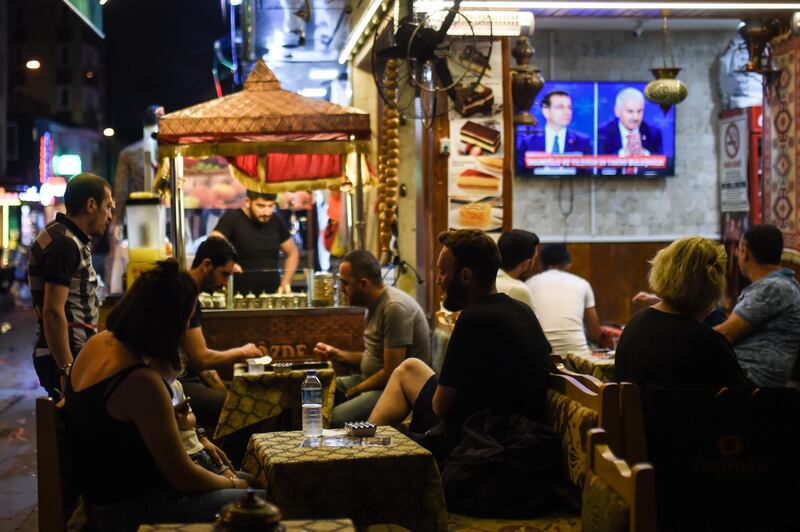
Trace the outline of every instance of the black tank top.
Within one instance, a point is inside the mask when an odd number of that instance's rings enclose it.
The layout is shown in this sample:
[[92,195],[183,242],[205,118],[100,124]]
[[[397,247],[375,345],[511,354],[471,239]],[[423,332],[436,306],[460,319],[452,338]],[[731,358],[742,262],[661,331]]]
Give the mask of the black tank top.
[[127,368],[79,392],[74,391],[68,378],[65,406],[67,440],[71,454],[75,459],[73,470],[86,503],[96,505],[104,505],[137,498],[146,494],[156,488],[169,486],[143,441],[134,423],[115,419],[106,410],[106,402],[118,385],[132,372],[149,366],[139,364]]

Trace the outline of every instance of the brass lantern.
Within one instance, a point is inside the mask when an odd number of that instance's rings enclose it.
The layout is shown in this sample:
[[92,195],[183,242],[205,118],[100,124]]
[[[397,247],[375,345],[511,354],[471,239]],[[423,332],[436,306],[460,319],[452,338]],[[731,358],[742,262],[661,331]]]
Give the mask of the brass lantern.
[[528,64],[534,52],[527,38],[521,37],[511,52],[517,62],[517,66],[511,69],[512,81],[511,80],[514,111],[514,123],[536,125],[538,121],[531,115],[530,110],[538,94],[543,87],[545,82],[538,68]]
[[[688,94],[688,88],[682,81],[678,80],[677,76],[681,69],[675,66],[671,38],[668,25],[668,12],[664,11],[663,16],[664,49],[663,54],[663,67],[651,69],[652,74],[656,79],[647,84],[644,93],[646,98],[652,102],[658,104],[665,113],[674,105],[684,100]],[[669,55],[670,65],[666,63]]]

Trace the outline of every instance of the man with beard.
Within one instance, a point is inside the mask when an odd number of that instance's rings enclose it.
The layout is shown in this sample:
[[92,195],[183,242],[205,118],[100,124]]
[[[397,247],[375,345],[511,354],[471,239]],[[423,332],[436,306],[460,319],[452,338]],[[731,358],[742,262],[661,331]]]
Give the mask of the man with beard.
[[345,422],[366,420],[394,371],[406,359],[413,359],[426,368],[430,361],[428,324],[423,311],[417,302],[403,291],[383,284],[380,264],[372,254],[363,250],[356,250],[346,255],[340,265],[339,274],[341,286],[352,305],[366,307],[368,312],[364,335],[365,352],[350,352],[319,342],[313,350],[316,355],[347,366],[360,368],[360,374],[337,377],[337,403],[333,410],[331,427],[341,427]]
[[439,242],[444,246],[437,260],[438,273],[437,282],[445,293],[444,308],[461,312],[451,336],[441,374],[437,377],[430,368],[414,359],[406,360],[395,370],[368,421],[378,425],[398,425],[413,408],[411,432],[422,433],[444,420],[447,434],[457,439],[464,421],[477,411],[488,409],[497,414],[519,413],[534,421],[543,422],[549,367],[548,357],[550,347],[531,308],[496,290],[495,281],[500,262],[500,254],[497,246],[489,236],[478,230],[452,230],[439,234]]
[[[236,348],[220,351],[210,349],[207,345],[201,328],[201,308],[199,302],[190,321],[181,346],[188,358],[185,376],[181,378],[185,394],[192,398],[192,407],[197,417],[198,425],[209,429],[215,425],[225,400],[226,387],[213,368],[231,364],[251,358],[262,356],[261,351],[251,342]],[[189,273],[200,291],[213,292],[227,285],[228,279],[236,267],[237,254],[231,243],[221,237],[209,236],[198,248]]]
[[[259,193],[248,190],[243,209],[228,210],[220,219],[211,235],[224,237],[233,244],[239,255],[239,262],[244,271],[257,270],[270,270],[274,272],[265,288],[269,291],[278,290],[289,293],[292,277],[298,267],[299,253],[285,222],[275,214],[277,195]],[[278,277],[279,257],[280,250],[285,254],[282,277]]]
[[61,396],[74,359],[88,339],[96,333],[100,304],[97,297],[98,278],[92,263],[90,237],[103,236],[111,220],[114,205],[110,185],[100,176],[82,172],[69,180],[64,195],[66,214],[61,213],[40,232],[30,250],[29,279],[37,319],[36,336],[33,363],[41,384],[50,396],[56,399]]

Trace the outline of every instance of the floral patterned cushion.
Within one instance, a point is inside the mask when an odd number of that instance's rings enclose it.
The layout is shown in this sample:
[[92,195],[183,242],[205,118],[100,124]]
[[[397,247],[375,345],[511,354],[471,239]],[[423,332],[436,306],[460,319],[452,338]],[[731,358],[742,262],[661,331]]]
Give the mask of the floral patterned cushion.
[[556,513],[538,518],[521,520],[509,520],[480,518],[451,513],[448,518],[448,531],[453,532],[572,532],[581,532],[581,526],[580,517],[575,515]]
[[627,532],[629,528],[630,513],[628,504],[601,478],[590,472],[587,475],[583,493],[582,522],[584,532]]
[[588,456],[586,450],[589,429],[599,426],[599,413],[582,405],[562,394],[549,388],[547,394],[547,405],[546,412],[548,425],[561,435],[565,461],[565,476],[571,484],[578,488],[583,488],[586,473],[588,465]]

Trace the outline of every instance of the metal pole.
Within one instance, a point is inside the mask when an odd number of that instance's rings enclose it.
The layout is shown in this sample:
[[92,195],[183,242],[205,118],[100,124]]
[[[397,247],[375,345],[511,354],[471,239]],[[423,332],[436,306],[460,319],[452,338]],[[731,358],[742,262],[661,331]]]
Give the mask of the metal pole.
[[355,215],[354,215],[356,234],[356,249],[365,249],[365,228],[363,204],[363,189],[361,165],[361,159],[360,154],[356,150],[356,197],[355,195],[356,202]]
[[[182,167],[179,176],[177,165],[178,159],[174,156],[169,158],[170,168],[170,200],[171,222],[171,236],[173,247],[173,254],[181,267],[185,269],[185,253],[183,237],[184,233],[183,182]],[[182,159],[180,162],[182,166]]]

